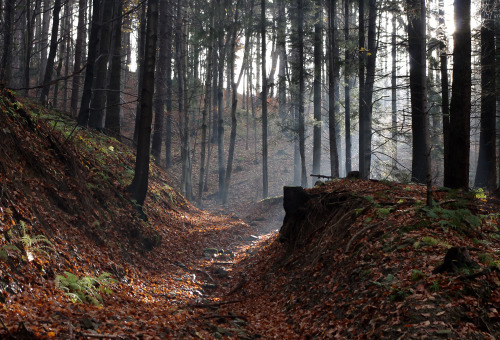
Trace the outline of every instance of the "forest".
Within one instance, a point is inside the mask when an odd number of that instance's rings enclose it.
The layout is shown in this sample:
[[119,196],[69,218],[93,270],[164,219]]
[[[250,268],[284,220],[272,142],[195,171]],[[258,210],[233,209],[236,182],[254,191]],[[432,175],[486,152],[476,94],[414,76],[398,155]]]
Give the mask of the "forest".
[[500,216],[500,156],[500,2],[494,0],[0,0],[0,307],[0,336],[15,339],[50,338],[72,339],[103,338],[135,339],[178,338],[466,338],[493,339],[500,336]]

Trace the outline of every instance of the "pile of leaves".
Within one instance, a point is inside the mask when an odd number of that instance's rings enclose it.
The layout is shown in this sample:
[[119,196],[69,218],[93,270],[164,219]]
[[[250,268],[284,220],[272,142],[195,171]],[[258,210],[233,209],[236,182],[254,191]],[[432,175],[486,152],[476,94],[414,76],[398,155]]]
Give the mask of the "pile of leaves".
[[[307,191],[312,198],[307,204],[308,213],[302,223],[314,227],[314,233],[298,245],[280,244],[277,235],[262,242],[259,252],[253,256],[243,256],[235,274],[239,283],[220,294],[229,295],[228,300],[242,300],[238,306],[226,306],[224,314],[237,309],[255,327],[254,332],[261,334],[266,338],[280,337],[291,338],[447,338],[492,339],[500,337],[500,239],[498,220],[498,201],[486,200],[484,193],[468,193],[443,189],[434,193],[434,207],[425,207],[425,190],[422,186],[397,184],[387,182],[342,179]],[[453,246],[466,248],[477,265],[459,269],[454,272],[434,273],[435,268],[441,264],[448,249]]]

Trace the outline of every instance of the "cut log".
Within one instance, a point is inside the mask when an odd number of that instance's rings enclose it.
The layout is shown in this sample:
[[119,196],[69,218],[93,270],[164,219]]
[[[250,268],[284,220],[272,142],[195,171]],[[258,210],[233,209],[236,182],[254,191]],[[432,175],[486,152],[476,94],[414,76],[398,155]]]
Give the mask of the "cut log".
[[433,270],[433,273],[442,273],[446,272],[451,273],[457,272],[460,268],[476,268],[478,267],[477,263],[472,260],[468,251],[466,247],[451,247],[447,252],[444,258],[444,262]]
[[283,205],[285,212],[284,221],[279,233],[279,238],[280,242],[294,242],[295,238],[298,233],[297,227],[299,226],[299,222],[303,220],[307,210],[306,205],[310,198],[306,191],[301,186],[284,186],[284,194]]

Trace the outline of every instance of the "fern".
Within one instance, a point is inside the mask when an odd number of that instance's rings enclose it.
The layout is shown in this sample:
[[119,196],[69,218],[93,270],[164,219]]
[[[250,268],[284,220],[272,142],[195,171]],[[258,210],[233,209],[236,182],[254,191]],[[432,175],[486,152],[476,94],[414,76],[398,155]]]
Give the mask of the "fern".
[[56,287],[65,292],[65,294],[74,303],[79,302],[83,303],[88,302],[94,305],[101,305],[103,301],[102,296],[103,293],[107,295],[114,293],[110,287],[116,281],[112,278],[110,273],[104,273],[96,278],[87,276],[79,277],[69,272],[64,272],[64,275],[57,275],[55,281]]

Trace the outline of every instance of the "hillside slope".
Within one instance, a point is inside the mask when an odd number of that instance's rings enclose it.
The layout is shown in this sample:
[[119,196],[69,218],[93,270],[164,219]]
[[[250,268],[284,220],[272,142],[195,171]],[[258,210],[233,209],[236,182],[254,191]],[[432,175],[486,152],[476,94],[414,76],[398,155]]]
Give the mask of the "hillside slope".
[[[168,177],[151,163],[150,187],[145,208],[149,219],[146,223],[139,218],[125,190],[133,175],[134,155],[130,149],[117,141],[93,132],[77,128],[61,114],[30,103],[7,91],[0,98],[0,301],[2,305],[0,334],[10,334],[17,339],[39,337],[76,338],[88,333],[117,334],[134,338],[140,335],[183,337],[188,331],[190,311],[179,308],[205,296],[202,285],[209,279],[195,269],[197,261],[204,260],[204,248],[224,249],[254,230],[239,220],[208,214],[193,207],[171,186]],[[114,291],[109,295],[99,289],[105,287]],[[109,273],[115,281],[109,283],[104,273]],[[74,283],[62,291],[61,283]],[[72,303],[78,297],[86,303]]]

